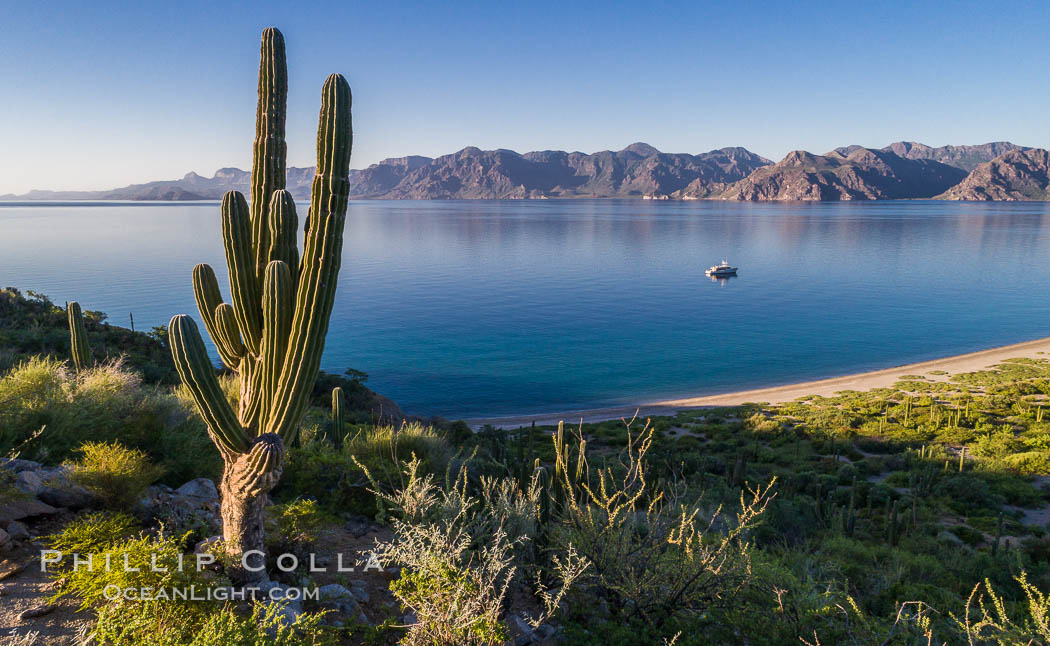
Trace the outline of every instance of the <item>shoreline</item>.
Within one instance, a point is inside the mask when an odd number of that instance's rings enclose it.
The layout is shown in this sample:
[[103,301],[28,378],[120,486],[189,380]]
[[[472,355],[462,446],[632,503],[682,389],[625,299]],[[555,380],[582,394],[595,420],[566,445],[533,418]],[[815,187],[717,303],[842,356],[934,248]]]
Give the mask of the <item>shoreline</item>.
[[948,375],[928,375],[930,371],[942,370],[951,374],[981,370],[1011,358],[1038,358],[1040,354],[1050,355],[1050,336],[1029,341],[931,360],[872,371],[777,386],[718,394],[647,402],[637,404],[536,414],[466,419],[467,424],[474,430],[488,424],[500,428],[517,428],[535,423],[540,426],[552,425],[562,421],[573,424],[606,421],[634,417],[636,410],[639,418],[676,414],[680,411],[700,408],[740,405],[746,403],[783,403],[808,395],[832,395],[836,392],[846,390],[862,391],[891,386],[904,375],[923,374],[929,380],[945,380]]

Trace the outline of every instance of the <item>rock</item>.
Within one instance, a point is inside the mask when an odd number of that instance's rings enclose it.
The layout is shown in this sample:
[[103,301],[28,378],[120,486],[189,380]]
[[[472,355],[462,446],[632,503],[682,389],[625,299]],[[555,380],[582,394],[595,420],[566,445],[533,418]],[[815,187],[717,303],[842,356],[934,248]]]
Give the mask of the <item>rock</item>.
[[222,536],[218,535],[205,538],[197,543],[194,548],[193,553],[198,554],[206,553],[213,545],[222,541]]
[[350,590],[339,584],[333,584],[335,583],[318,587],[319,598],[322,600],[344,598],[353,596]]
[[262,592],[261,601],[270,603],[278,608],[277,614],[284,625],[292,625],[303,612],[301,599],[287,599],[290,587],[276,582],[269,581],[257,585]]
[[527,621],[519,615],[510,615],[508,622],[513,632],[518,635],[514,641],[515,646],[526,646],[537,642],[537,637],[534,631]]
[[214,483],[210,479],[204,478],[199,478],[186,483],[174,491],[176,494],[210,501],[219,499],[219,495]]
[[29,608],[18,615],[18,620],[23,621],[29,619],[43,616],[48,614],[55,610],[57,606],[50,604],[45,604]]
[[30,536],[28,528],[25,524],[18,521],[10,521],[5,528],[8,535],[14,540],[25,540],[31,537]]
[[417,624],[418,620],[415,612],[410,610],[401,616],[400,619],[401,623],[405,625],[412,625]]
[[0,458],[0,467],[5,468],[17,474],[23,471],[40,469],[42,465],[40,463],[28,460],[4,458]]
[[372,530],[372,521],[365,516],[357,515],[353,515],[348,519],[344,525],[345,529],[356,538],[360,538]]
[[319,599],[322,605],[335,609],[349,616],[355,616],[359,611],[358,602],[353,593],[342,585],[336,584],[328,584],[319,588],[318,593]]
[[353,587],[352,585],[350,591],[356,601],[363,604],[367,604],[370,600],[370,596],[368,592],[362,587]]
[[96,496],[82,486],[73,482],[70,476],[70,471],[64,467],[45,467],[38,472],[42,477],[43,485],[36,495],[43,502],[58,507],[64,507],[75,510],[88,507],[96,501]]
[[0,528],[0,551],[3,551],[13,546],[13,540],[8,533],[4,529]]
[[9,560],[0,561],[0,581],[10,578],[21,572],[24,566],[13,561]]
[[32,470],[25,470],[17,473],[14,484],[16,488],[26,494],[36,497],[44,486],[43,480],[37,472]]
[[560,631],[552,625],[548,623],[543,623],[534,630],[539,638],[544,641],[554,638]]
[[13,521],[39,516],[55,514],[58,510],[50,505],[34,499],[16,499],[0,505],[0,523],[6,523]]

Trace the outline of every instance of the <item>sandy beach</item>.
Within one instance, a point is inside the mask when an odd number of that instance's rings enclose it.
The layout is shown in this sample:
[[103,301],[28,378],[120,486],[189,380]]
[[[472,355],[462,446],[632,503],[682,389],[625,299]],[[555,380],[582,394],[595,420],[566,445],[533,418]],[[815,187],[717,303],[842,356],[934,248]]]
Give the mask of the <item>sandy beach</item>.
[[944,371],[951,374],[981,370],[1011,358],[1035,358],[1050,353],[1050,337],[1026,342],[874,371],[793,384],[713,395],[640,403],[636,405],[502,417],[467,419],[468,424],[473,428],[479,428],[487,424],[503,428],[515,428],[531,424],[550,425],[563,420],[570,423],[595,422],[634,416],[637,411],[640,418],[663,415],[671,415],[682,410],[710,407],[737,405],[754,402],[777,403],[794,400],[805,395],[832,395],[838,391],[851,390],[861,391],[891,386],[904,375],[923,375],[932,380],[945,379],[945,375],[929,375],[934,371]]

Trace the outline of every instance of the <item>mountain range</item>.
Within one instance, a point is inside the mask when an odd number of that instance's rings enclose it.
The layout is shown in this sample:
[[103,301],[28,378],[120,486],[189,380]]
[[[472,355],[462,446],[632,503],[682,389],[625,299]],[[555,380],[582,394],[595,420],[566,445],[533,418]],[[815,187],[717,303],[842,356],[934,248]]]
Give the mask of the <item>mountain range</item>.
[[[780,200],[861,200],[930,198],[964,200],[1041,200],[1050,197],[1050,153],[1001,141],[975,146],[930,147],[916,142],[898,142],[877,150],[854,145],[837,148],[823,155],[794,150],[778,163],[736,146],[699,154],[665,153],[645,143],[635,143],[619,151],[583,152],[487,150],[470,147],[436,158],[415,156],[387,159],[363,169],[350,171],[351,197],[358,199],[497,199],[592,198],[715,199],[757,201]],[[233,189],[248,193],[251,172],[235,168],[221,168],[210,179],[191,172],[176,180],[149,182],[106,191],[32,191],[26,194],[0,196],[3,200],[214,200]],[[287,189],[298,199],[308,199],[314,168],[287,168]]]

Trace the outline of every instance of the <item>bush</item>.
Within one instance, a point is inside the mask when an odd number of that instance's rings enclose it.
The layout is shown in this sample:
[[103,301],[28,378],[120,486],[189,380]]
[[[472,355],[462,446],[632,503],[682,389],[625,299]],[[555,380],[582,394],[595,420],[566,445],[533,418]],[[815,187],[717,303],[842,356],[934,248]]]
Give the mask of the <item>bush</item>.
[[56,550],[66,555],[77,554],[87,555],[101,552],[115,544],[119,544],[136,533],[138,525],[134,518],[124,513],[92,512],[80,516],[72,521],[58,534],[47,536],[43,540],[49,549]]
[[71,373],[64,362],[45,357],[35,357],[26,360],[0,378],[0,455],[17,452],[20,457],[50,463],[57,463],[72,457],[84,442],[119,442],[129,448],[143,451],[165,468],[169,483],[177,486],[195,477],[220,474],[221,462],[194,407],[158,387],[143,386],[140,378],[119,361],[96,366],[77,375]]
[[289,503],[270,507],[267,512],[266,535],[267,551],[269,555],[288,553],[296,554],[301,562],[306,561],[310,548],[316,541],[324,528],[333,521],[324,513],[316,501],[308,499],[298,499]]
[[117,443],[92,442],[80,446],[79,453],[83,456],[72,464],[72,479],[93,493],[105,507],[113,509],[127,509],[135,507],[147,487],[161,475],[162,469],[152,464],[144,452],[127,448]]
[[94,633],[97,646],[334,646],[340,642],[334,630],[326,630],[320,625],[324,615],[313,613],[302,614],[290,623],[282,618],[278,604],[254,603],[248,616],[237,611],[230,604],[216,608],[209,604],[201,609],[155,602],[136,604],[131,607],[112,605],[105,606],[99,611]]
[[571,470],[564,454],[558,456],[556,488],[564,501],[554,541],[566,550],[572,545],[591,565],[580,582],[581,606],[591,609],[607,606],[613,621],[638,620],[658,632],[661,637],[672,638],[675,621],[729,603],[736,593],[747,585],[751,576],[751,547],[747,538],[760,519],[771,497],[771,485],[740,494],[739,509],[734,519],[723,518],[720,503],[704,509],[699,501],[686,505],[674,489],[652,490],[647,480],[647,454],[652,444],[652,430],[648,426],[630,440],[620,459],[624,469],[615,475],[612,468],[598,469],[596,478],[587,479],[586,446],[580,438],[577,463]]
[[[406,485],[392,494],[374,491],[398,512],[392,523],[393,539],[377,544],[375,553],[382,563],[403,566],[402,574],[390,587],[396,598],[418,617],[401,643],[411,646],[453,646],[504,643],[510,635],[501,617],[519,567],[516,547],[531,539],[520,531],[538,512],[538,475],[528,491],[520,491],[511,479],[485,486],[489,493],[476,497],[467,492],[468,483],[463,471],[455,483],[440,489],[431,475],[422,476],[419,459],[413,459],[404,469]],[[545,609],[529,623],[536,627],[556,610],[561,599],[586,566],[571,547],[562,559],[555,558],[551,574],[561,591],[553,597],[540,585],[537,597]]]
[[315,498],[324,510],[335,513],[350,512],[372,515],[378,512],[376,497],[368,491],[370,483],[359,463],[369,472],[380,490],[388,494],[403,485],[400,461],[415,456],[419,459],[421,473],[444,474],[454,455],[447,442],[429,427],[414,423],[404,425],[398,429],[391,426],[370,427],[358,431],[337,447],[317,436],[304,440],[301,446],[289,450],[282,478],[274,494],[281,500],[291,500],[305,496]]

